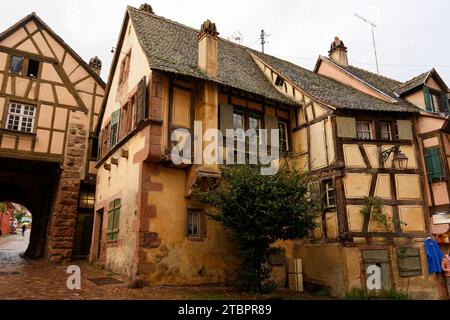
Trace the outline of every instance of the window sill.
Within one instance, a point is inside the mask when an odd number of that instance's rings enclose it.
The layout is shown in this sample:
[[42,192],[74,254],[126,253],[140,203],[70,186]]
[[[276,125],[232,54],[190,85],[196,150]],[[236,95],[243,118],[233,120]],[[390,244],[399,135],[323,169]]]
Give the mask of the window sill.
[[188,236],[187,235],[186,240],[196,242],[201,242],[205,240],[206,239],[202,237],[192,236]]
[[0,134],[6,134],[22,136],[33,138],[34,138],[38,135],[35,133],[31,133],[20,131],[13,130],[1,128],[0,130]]

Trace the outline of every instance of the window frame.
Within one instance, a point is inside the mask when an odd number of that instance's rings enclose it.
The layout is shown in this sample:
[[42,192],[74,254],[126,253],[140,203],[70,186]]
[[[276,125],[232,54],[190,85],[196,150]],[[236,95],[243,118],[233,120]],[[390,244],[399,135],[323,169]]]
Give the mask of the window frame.
[[[25,62],[25,57],[12,54],[10,57],[9,68],[9,74],[18,75],[18,76],[22,76],[24,68]],[[14,59],[14,58],[21,59],[20,65],[20,69],[18,72],[12,71],[12,67]]]
[[[336,208],[336,190],[335,185],[333,180],[327,180],[323,182],[324,188],[324,201],[325,209],[329,209]],[[334,199],[334,204],[330,204],[330,198]],[[332,192],[333,193],[333,197],[330,197],[330,192]]]
[[[186,222],[186,237],[189,239],[202,239],[203,228],[202,225],[202,209],[189,208],[187,209]],[[191,225],[195,226],[194,222],[195,223],[197,224],[197,231],[195,234],[191,232]],[[193,218],[191,221],[191,216],[193,216],[196,215],[196,220],[195,222]]]
[[[289,137],[289,124],[287,120],[282,119],[278,118],[278,124],[280,135],[280,152],[284,153],[285,152],[289,152],[289,142],[290,144]],[[285,131],[285,134],[284,149],[281,144],[282,142],[281,135],[280,124],[283,124],[285,128],[284,133]]]
[[[393,136],[393,132],[392,123],[387,121],[380,121],[379,128],[379,135],[381,140],[393,140],[394,134]],[[383,137],[383,133],[385,133],[385,131],[383,131],[383,125],[387,125],[388,131],[388,133],[387,131],[389,137],[387,138]]]
[[107,236],[106,238],[108,242],[113,242],[118,241],[120,228],[120,213],[122,205],[120,197],[110,202],[108,208],[108,213],[107,218],[108,216],[107,227]]
[[[41,67],[41,62],[38,60],[30,58],[28,58],[28,63],[26,69],[27,69],[26,73],[26,77],[33,79],[34,79],[38,78]],[[36,65],[36,69],[37,67],[36,72],[37,70],[36,74],[31,74],[30,72],[31,62],[38,64]]]
[[[369,120],[356,120],[356,125],[355,123],[356,131],[356,138],[362,140],[372,140],[374,135],[373,134],[373,122]],[[368,130],[358,130],[358,125],[360,124],[368,124],[369,126]],[[359,134],[360,132],[367,133],[369,133],[369,138],[360,137]]]
[[[9,101],[8,109],[7,109],[5,118],[5,123],[4,128],[9,131],[27,134],[34,134],[36,130],[36,121],[38,114],[38,106],[36,105],[15,101]],[[30,131],[24,130],[22,129],[28,127],[24,125],[24,119],[32,120],[31,121]],[[14,129],[15,124],[10,125],[10,121],[12,117],[18,117],[17,129]],[[33,109],[33,115],[25,114],[26,108],[28,107]],[[11,112],[13,105],[15,108],[20,107],[20,112]],[[25,124],[29,123],[28,120]],[[13,120],[14,122],[17,120]]]

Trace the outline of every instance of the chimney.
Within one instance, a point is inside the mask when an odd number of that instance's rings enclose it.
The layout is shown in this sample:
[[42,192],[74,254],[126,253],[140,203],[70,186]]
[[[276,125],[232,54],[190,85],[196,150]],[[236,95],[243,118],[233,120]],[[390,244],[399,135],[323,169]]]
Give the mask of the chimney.
[[348,63],[347,48],[344,44],[342,40],[338,39],[340,38],[336,36],[334,42],[332,42],[330,51],[329,52],[329,58],[338,64],[344,66],[348,66]]
[[95,57],[90,59],[89,64],[89,66],[93,69],[96,74],[100,76],[101,71],[102,67],[102,62],[96,55]]
[[200,68],[206,72],[209,76],[213,77],[217,77],[218,67],[218,34],[217,29],[215,23],[212,23],[209,19],[202,24],[200,33],[198,35],[198,64]]
[[150,5],[146,3],[145,3],[141,5],[139,9],[139,10],[148,12],[149,13],[154,14],[154,12],[151,5]]

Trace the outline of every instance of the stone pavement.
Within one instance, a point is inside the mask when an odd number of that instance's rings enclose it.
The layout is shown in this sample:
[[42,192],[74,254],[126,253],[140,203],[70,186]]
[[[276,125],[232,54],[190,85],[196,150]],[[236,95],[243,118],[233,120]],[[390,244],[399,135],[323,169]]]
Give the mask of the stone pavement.
[[[104,300],[127,299],[152,300],[208,300],[223,299],[227,300],[242,299],[255,299],[255,296],[239,294],[230,288],[219,286],[195,286],[183,287],[151,286],[141,289],[128,289],[126,280],[106,270],[102,270],[84,260],[73,260],[70,265],[78,265],[81,269],[81,290],[68,290],[66,283],[69,276],[66,271],[69,264],[59,265],[51,264],[43,260],[33,260],[24,258],[20,255],[25,251],[28,244],[29,230],[24,238],[20,235],[0,237],[0,300]],[[277,293],[279,298],[288,299],[314,299],[314,297],[304,293],[294,293],[286,290],[282,290]],[[118,284],[99,286],[87,279],[99,277],[112,277],[123,282]]]

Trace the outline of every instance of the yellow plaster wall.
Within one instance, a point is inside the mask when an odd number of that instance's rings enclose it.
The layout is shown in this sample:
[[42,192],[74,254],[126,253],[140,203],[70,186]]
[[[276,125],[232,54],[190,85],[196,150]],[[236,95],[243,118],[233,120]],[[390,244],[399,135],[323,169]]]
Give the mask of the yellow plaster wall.
[[347,198],[360,199],[364,198],[369,196],[370,186],[372,177],[370,174],[358,173],[348,174],[343,178],[344,184],[345,194]]
[[150,220],[150,231],[158,233],[158,237],[162,240],[161,245],[158,249],[146,249],[146,262],[155,266],[155,271],[147,275],[147,279],[154,284],[171,284],[176,285],[210,283],[218,283],[227,281],[232,277],[234,256],[229,237],[219,224],[208,220],[206,238],[202,241],[192,241],[186,239],[187,200],[185,196],[185,189],[186,173],[182,170],[164,167],[160,167],[160,173],[152,178],[152,182],[162,184],[163,191],[148,192],[148,204],[156,206],[156,216]]
[[396,174],[395,177],[397,193],[398,200],[406,200],[419,199],[421,198],[420,177],[419,175],[411,174]]
[[363,232],[364,216],[360,211],[365,207],[361,205],[349,205],[346,207],[347,213],[347,219],[350,233],[351,232]]
[[334,296],[343,298],[347,292],[354,288],[361,288],[361,279],[360,264],[361,254],[358,248],[345,248],[337,244],[307,245],[309,244],[296,244],[293,251],[294,257],[302,259],[302,265],[304,281],[311,283],[322,285],[328,288],[329,292]]
[[364,145],[364,149],[366,153],[372,168],[378,168],[380,167],[379,158],[379,154],[378,147],[374,145]]
[[336,212],[328,212],[325,214],[326,230],[327,238],[330,239],[337,239],[339,235],[338,221]]
[[424,214],[422,206],[399,206],[399,216],[401,223],[401,227],[403,232],[423,232],[425,229]]
[[174,125],[180,126],[186,128],[190,128],[190,124],[191,100],[191,93],[185,90],[174,88],[173,93],[173,108],[172,121]]
[[336,156],[334,140],[333,132],[332,123],[331,119],[327,119],[325,123],[326,137],[327,146],[328,158],[329,165],[331,165],[335,160]]
[[115,272],[123,274],[129,277],[133,277],[137,271],[137,264],[135,260],[135,251],[137,248],[137,240],[138,233],[134,230],[137,219],[136,213],[138,208],[137,203],[140,199],[137,193],[139,189],[141,172],[141,164],[132,162],[136,153],[144,149],[145,139],[142,135],[136,135],[127,142],[122,148],[129,151],[129,155],[128,159],[120,156],[120,149],[112,156],[120,160],[118,165],[111,165],[111,171],[107,171],[103,167],[99,168],[98,173],[96,196],[96,210],[104,208],[104,217],[103,227],[106,228],[107,224],[107,213],[109,203],[117,198],[121,199],[120,225],[119,234],[119,241],[115,247],[107,247],[106,252],[106,267]]
[[393,215],[393,206],[383,205],[382,209],[383,215],[384,213],[390,222],[388,225],[384,225],[375,220],[373,216],[372,215],[369,221],[368,231],[371,232],[393,232],[394,230]]
[[392,199],[391,184],[390,175],[388,174],[378,174],[377,179],[377,181],[375,191],[375,197],[378,197],[384,199]]
[[353,168],[366,168],[366,166],[364,160],[360,151],[358,145],[352,144],[346,144],[348,145],[343,145],[344,156],[345,162],[346,167]]

